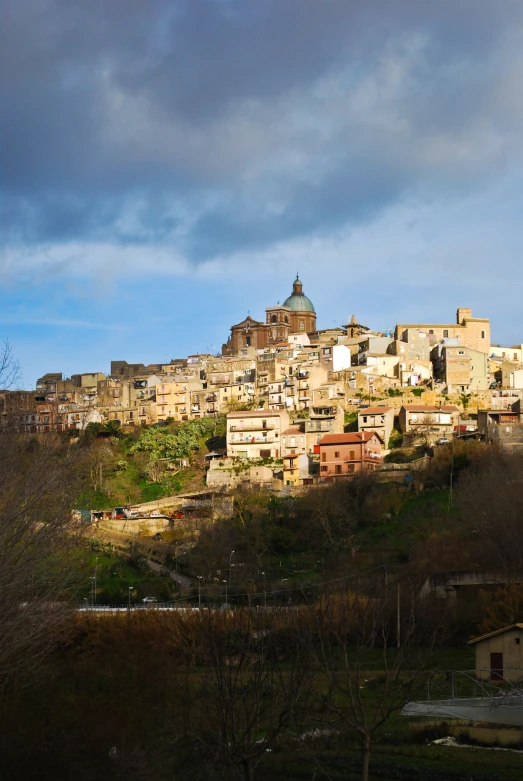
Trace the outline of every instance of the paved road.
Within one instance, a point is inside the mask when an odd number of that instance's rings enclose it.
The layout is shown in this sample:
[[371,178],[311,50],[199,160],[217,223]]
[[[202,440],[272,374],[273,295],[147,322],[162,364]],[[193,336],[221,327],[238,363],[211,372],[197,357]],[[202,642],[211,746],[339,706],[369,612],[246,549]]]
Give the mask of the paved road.
[[[182,587],[190,587],[193,585],[193,581],[189,578],[180,574],[174,571],[169,571],[169,576]],[[148,560],[148,563],[151,569],[155,571],[160,573],[166,570],[165,566],[151,560]]]

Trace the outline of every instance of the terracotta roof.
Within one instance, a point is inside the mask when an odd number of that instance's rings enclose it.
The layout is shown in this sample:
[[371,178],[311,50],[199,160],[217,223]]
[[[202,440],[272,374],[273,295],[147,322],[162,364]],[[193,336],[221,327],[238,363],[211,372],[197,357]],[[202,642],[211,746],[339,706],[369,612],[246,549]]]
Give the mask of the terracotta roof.
[[333,434],[327,434],[319,442],[320,445],[342,444],[359,444],[368,442],[375,435],[381,442],[381,439],[376,431],[367,431],[365,432],[361,432]]
[[358,415],[373,414],[382,414],[389,411],[393,410],[395,408],[386,406],[382,406],[380,407],[373,407],[365,408],[358,410]]
[[286,430],[282,432],[281,431],[282,435],[293,434],[303,434],[304,432],[299,428],[294,427],[293,429],[292,427]]
[[408,411],[431,412],[445,411],[448,412],[459,412],[459,408],[453,405],[445,405],[441,406],[431,405],[403,405],[403,408]]
[[510,625],[473,639],[469,640],[468,643],[470,645],[508,631],[516,629],[523,630],[523,623],[517,623]]

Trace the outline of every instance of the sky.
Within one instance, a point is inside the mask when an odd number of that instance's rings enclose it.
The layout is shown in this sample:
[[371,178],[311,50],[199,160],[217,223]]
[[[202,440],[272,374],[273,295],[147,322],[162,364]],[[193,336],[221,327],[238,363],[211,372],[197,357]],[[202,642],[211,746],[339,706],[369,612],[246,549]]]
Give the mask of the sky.
[[0,0],[0,340],[8,339],[21,365],[23,387],[31,387],[44,372],[109,371],[110,361],[163,362],[195,352],[219,351],[232,326],[248,314],[264,321],[264,308],[286,299],[297,270],[318,314],[318,327],[341,325],[354,313],[358,322],[383,331],[400,322],[454,322],[457,306],[471,307],[475,316],[491,318],[493,341],[507,344],[522,343],[523,134],[523,2],[511,0],[169,0]]

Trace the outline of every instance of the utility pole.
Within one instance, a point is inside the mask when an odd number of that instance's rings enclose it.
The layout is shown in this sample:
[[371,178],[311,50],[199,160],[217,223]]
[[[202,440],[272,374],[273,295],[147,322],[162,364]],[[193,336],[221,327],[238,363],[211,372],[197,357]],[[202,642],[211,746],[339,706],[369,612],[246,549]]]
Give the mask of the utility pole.
[[399,649],[401,646],[401,616],[400,609],[401,611],[400,592],[400,584],[398,581],[397,588],[397,648]]
[[97,590],[97,566],[98,558],[96,558],[95,561],[95,565],[94,584],[94,604],[96,604]]

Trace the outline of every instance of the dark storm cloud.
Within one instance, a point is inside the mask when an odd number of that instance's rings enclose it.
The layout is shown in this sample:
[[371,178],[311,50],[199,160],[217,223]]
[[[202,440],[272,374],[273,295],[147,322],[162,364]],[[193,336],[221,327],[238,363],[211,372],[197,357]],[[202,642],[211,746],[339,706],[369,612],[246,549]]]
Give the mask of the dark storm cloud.
[[[6,0],[0,45],[1,79],[0,100],[4,110],[1,147],[2,231],[13,241],[54,241],[175,242],[193,261],[371,219],[377,212],[421,187],[459,187],[496,169],[504,153],[496,136],[510,119],[495,104],[503,71],[519,51],[514,35],[523,20],[522,6],[510,1],[496,5],[488,0],[421,2],[417,0],[194,0],[150,3],[145,0],[25,0]],[[469,159],[468,138],[480,156]]]

